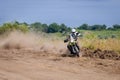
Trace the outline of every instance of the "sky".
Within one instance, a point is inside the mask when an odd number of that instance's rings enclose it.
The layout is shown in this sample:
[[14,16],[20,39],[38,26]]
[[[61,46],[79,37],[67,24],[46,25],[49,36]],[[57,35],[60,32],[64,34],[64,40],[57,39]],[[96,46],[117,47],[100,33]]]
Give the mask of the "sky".
[[99,24],[106,24],[107,26],[111,26],[114,24],[120,24],[120,0],[0,0],[0,24],[2,24],[8,22],[12,22],[17,21],[22,22],[26,22],[30,24],[35,22],[39,22],[43,23],[50,24],[54,22],[58,23],[59,24],[63,23],[70,27],[76,27],[81,25],[85,23],[86,23],[90,25]]

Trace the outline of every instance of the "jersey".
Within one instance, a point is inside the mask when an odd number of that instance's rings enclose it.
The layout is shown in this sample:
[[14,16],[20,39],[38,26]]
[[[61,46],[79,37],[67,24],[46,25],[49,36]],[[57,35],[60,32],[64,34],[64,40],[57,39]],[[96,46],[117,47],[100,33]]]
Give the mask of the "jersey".
[[77,39],[80,34],[81,33],[76,32],[75,33],[71,33],[69,36],[69,40],[70,42],[74,42],[78,40]]

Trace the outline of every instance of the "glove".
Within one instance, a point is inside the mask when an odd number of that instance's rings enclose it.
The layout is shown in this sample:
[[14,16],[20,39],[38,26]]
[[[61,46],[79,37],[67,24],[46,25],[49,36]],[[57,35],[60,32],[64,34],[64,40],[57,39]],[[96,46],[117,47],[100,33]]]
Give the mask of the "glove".
[[64,43],[68,42],[68,39],[66,39],[65,38]]

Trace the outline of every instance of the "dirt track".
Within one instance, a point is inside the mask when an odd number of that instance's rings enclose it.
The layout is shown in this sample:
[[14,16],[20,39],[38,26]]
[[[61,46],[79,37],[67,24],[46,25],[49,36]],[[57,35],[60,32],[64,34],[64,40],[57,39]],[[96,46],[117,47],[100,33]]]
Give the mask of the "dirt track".
[[0,80],[120,80],[120,61],[112,60],[110,60],[94,59],[83,57],[79,58],[67,57],[62,57],[61,54],[47,53],[41,51],[29,50],[18,50],[14,49],[16,50],[0,50]]
[[[103,51],[99,50],[95,51],[84,50],[84,57],[79,57],[81,58],[63,56],[63,54],[69,53],[65,51],[66,49],[66,44],[65,44],[61,41],[55,40],[55,41],[50,38],[45,39],[35,35],[19,33],[20,32],[14,32],[6,36],[1,36],[0,39],[0,80],[120,80],[120,61],[118,56],[115,56],[115,60],[111,59],[111,55],[110,57],[108,56],[110,59],[111,60],[103,59],[102,55],[100,55],[102,59],[97,59],[93,57],[90,58],[91,55],[88,54],[93,53],[97,54],[92,56],[99,57],[98,54],[99,53],[103,53]],[[112,53],[104,51],[104,54],[107,53]]]

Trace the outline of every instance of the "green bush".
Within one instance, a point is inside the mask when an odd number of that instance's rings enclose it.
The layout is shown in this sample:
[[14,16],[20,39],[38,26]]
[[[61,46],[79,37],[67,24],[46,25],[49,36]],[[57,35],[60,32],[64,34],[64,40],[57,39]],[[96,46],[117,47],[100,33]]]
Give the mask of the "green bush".
[[0,34],[2,34],[6,32],[9,32],[17,30],[20,31],[24,32],[28,32],[29,30],[27,26],[28,25],[22,24],[10,23],[7,23],[3,24],[0,28]]

